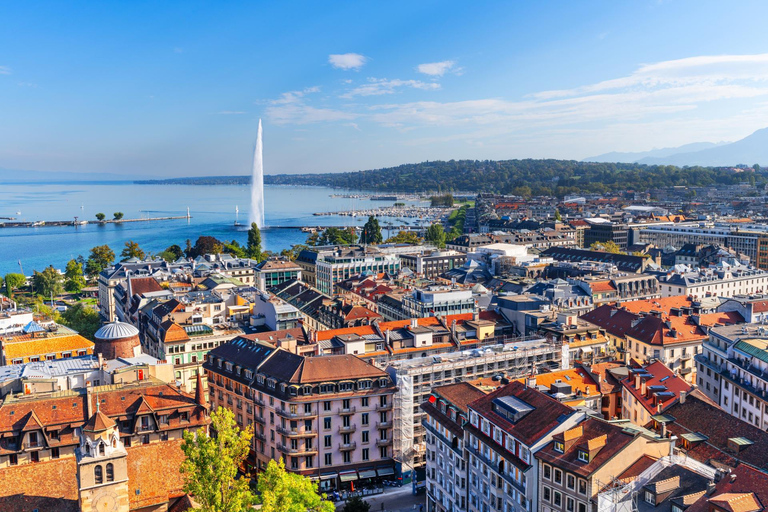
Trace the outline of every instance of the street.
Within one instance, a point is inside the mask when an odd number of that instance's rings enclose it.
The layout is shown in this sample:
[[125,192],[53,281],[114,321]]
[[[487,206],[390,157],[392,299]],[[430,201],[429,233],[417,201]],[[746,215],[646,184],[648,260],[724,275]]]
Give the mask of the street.
[[[415,496],[412,493],[412,487],[408,485],[401,487],[387,488],[383,494],[367,497],[364,499],[371,505],[370,512],[406,512],[419,511],[419,505],[426,505],[426,493],[423,492]],[[343,508],[345,502],[341,501],[336,504],[338,510]]]

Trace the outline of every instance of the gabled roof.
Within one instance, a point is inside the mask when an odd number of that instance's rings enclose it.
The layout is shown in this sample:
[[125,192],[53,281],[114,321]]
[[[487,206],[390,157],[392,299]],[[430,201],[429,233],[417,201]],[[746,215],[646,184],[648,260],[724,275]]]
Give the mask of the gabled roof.
[[40,430],[44,428],[33,409],[28,415],[21,429],[23,432],[35,430]]
[[643,367],[646,373],[653,376],[644,380],[647,389],[653,386],[658,386],[659,392],[668,393],[671,395],[658,395],[658,401],[654,393],[649,391],[644,395],[641,393],[642,389],[635,388],[635,378],[634,374],[630,372],[629,376],[622,381],[622,385],[635,399],[639,403],[652,415],[659,413],[657,403],[661,405],[661,411],[664,412],[678,400],[681,392],[691,393],[693,387],[684,380],[676,375],[665,365],[660,360]]
[[97,412],[84,424],[83,429],[84,431],[97,432],[101,432],[116,426],[116,422],[98,409]]
[[717,483],[713,492],[703,496],[686,510],[686,512],[708,512],[710,508],[710,503],[729,512],[756,512],[764,509],[768,504],[768,474],[758,470],[746,464],[741,464]]
[[130,278],[130,290],[133,295],[142,295],[151,292],[163,291],[162,287],[154,277],[141,277],[139,278]]

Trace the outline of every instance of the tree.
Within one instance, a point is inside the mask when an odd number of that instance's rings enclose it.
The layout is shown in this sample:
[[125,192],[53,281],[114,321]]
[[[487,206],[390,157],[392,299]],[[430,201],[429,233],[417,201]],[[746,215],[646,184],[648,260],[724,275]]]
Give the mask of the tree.
[[90,254],[86,262],[85,271],[90,277],[94,277],[100,273],[103,270],[109,267],[115,259],[115,254],[108,245],[95,246],[90,250]]
[[590,247],[591,250],[610,253],[615,254],[625,254],[620,248],[617,244],[612,241],[608,241],[604,242],[594,242]]
[[250,511],[255,499],[249,487],[248,478],[237,478],[238,469],[248,455],[253,431],[251,426],[242,431],[236,424],[234,413],[219,406],[211,415],[211,426],[216,437],[211,437],[203,427],[196,432],[184,431],[181,448],[186,457],[180,468],[185,480],[184,491],[192,495],[200,506],[203,512],[243,512]]
[[94,334],[101,326],[101,321],[98,312],[92,308],[87,306],[82,303],[76,303],[61,314],[61,323],[71,328],[90,340],[94,340]]
[[223,247],[222,252],[232,255],[239,258],[244,258],[248,256],[247,253],[246,248],[240,245],[240,243],[235,240],[231,240],[233,241],[223,243]]
[[335,512],[335,504],[325,500],[317,491],[317,485],[306,477],[293,473],[286,472],[284,463],[281,458],[280,461],[270,460],[265,471],[259,475],[257,486],[261,507],[260,512]]
[[262,253],[262,240],[260,230],[256,222],[252,222],[248,232],[247,247],[247,253],[249,257],[258,261],[262,261],[263,258]]
[[415,232],[411,231],[399,231],[397,234],[387,239],[385,243],[389,243],[408,244],[417,245],[421,244],[422,240]]
[[320,233],[316,231],[310,234],[307,238],[305,244],[310,247],[319,245],[320,237]]
[[559,211],[560,210],[555,210],[555,215],[554,217],[556,221],[562,221],[562,216]]
[[49,266],[41,272],[34,271],[32,282],[34,292],[44,297],[57,296],[61,294],[63,290],[62,283],[62,277],[57,270],[52,267],[54,266]]
[[13,297],[13,290],[18,288],[26,284],[26,278],[24,275],[16,273],[7,273],[4,279],[5,283],[6,291],[9,297]]
[[192,247],[188,256],[193,258],[209,254],[218,254],[222,252],[224,246],[222,242],[215,238],[210,236],[200,236],[196,241],[194,246]]
[[83,265],[74,259],[72,259],[67,264],[65,272],[65,280],[64,289],[71,293],[79,293],[87,284],[83,274]]
[[139,247],[138,243],[131,241],[125,242],[125,246],[121,254],[122,261],[125,261],[131,258],[136,258],[140,260],[144,259],[146,255],[144,251]]
[[124,216],[123,212],[114,212],[113,214],[114,220],[121,220]]
[[101,222],[105,220],[106,216],[105,214],[100,212],[95,215],[96,219]]
[[425,241],[433,245],[438,248],[445,248],[446,234],[443,227],[439,222],[434,224],[430,225],[425,234]]
[[354,495],[346,500],[341,512],[369,512],[371,507],[372,506],[359,495]]
[[347,228],[329,227],[324,230],[317,240],[317,245],[350,245],[357,242],[357,235],[355,232],[354,228]]
[[360,237],[360,243],[367,244],[378,244],[382,243],[383,239],[380,226],[378,220],[374,216],[370,216],[363,227],[362,233]]

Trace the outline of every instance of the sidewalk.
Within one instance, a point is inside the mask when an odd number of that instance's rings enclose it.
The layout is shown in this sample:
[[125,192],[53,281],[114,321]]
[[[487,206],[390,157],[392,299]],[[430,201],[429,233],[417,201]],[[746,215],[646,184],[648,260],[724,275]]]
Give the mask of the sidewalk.
[[[423,492],[415,496],[412,493],[412,488],[410,484],[402,487],[398,487],[386,488],[385,492],[381,494],[364,498],[371,506],[370,512],[419,512],[419,505],[426,505],[426,494]],[[336,504],[337,509],[341,510],[345,503],[341,501]]]

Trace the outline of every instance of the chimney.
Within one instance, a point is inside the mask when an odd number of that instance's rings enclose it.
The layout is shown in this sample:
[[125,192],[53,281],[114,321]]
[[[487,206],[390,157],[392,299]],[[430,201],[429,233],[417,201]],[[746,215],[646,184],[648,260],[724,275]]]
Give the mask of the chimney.
[[640,391],[641,395],[648,397],[647,389],[647,385],[645,379],[640,379]]
[[92,399],[92,383],[88,381],[86,383],[86,408],[87,418],[91,418],[93,414]]
[[687,394],[687,392],[685,391],[680,391],[679,398],[679,402],[680,404],[684,404],[686,400]]
[[418,319],[416,318],[412,318],[410,323],[410,327],[413,329],[417,327],[418,325]]
[[390,334],[390,330],[386,330],[385,333],[385,345],[388,346],[392,346]]
[[529,376],[526,380],[526,385],[531,388],[535,388],[536,386],[536,377],[534,376]]
[[634,385],[635,389],[640,389],[640,376],[637,374],[635,374],[635,380]]
[[661,433],[660,433],[662,438],[666,438],[667,436],[667,429],[666,422],[662,423],[661,424]]
[[716,486],[714,481],[710,481],[707,485],[706,494],[707,496],[711,496],[715,492]]

